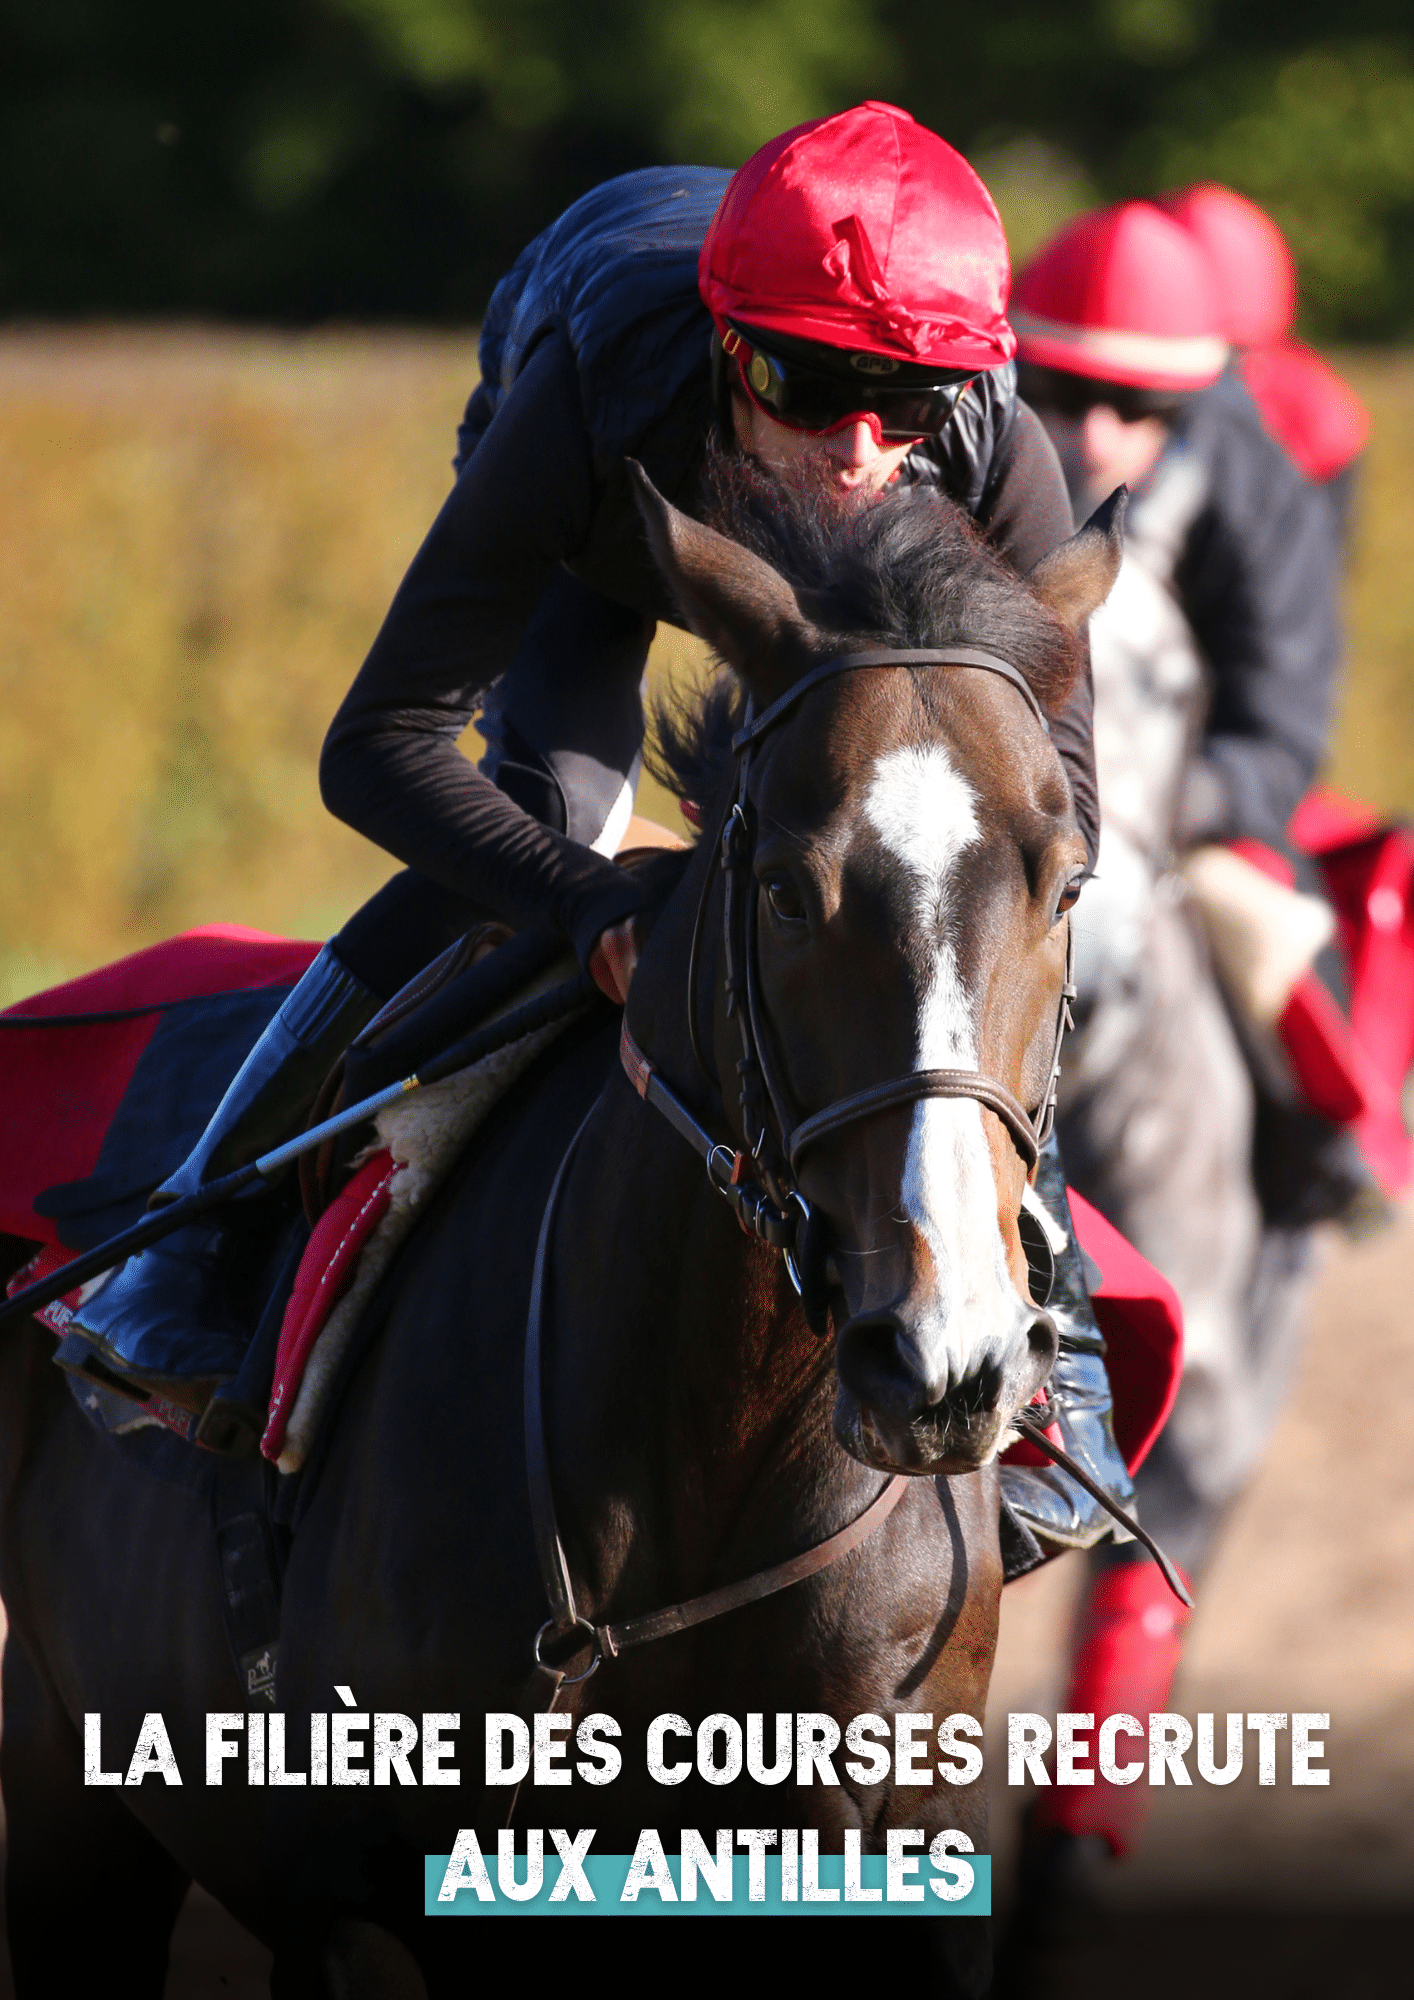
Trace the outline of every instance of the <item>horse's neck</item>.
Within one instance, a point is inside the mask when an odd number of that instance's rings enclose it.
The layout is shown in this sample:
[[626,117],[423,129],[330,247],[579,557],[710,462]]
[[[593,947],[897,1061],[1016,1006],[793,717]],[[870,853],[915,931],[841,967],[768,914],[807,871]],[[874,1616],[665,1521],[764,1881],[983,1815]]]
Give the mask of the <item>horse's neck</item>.
[[1202,472],[1188,455],[1176,450],[1164,459],[1149,489],[1137,500],[1127,527],[1124,561],[1113,592],[1091,621],[1096,759],[1103,824],[1146,858],[1156,874],[1166,865],[1173,823],[1185,768],[1194,746],[1206,699],[1206,668],[1200,648],[1181,607],[1175,588],[1175,569],[1190,523],[1203,498]]
[[[854,1492],[878,1485],[839,1450],[829,1430],[833,1393],[829,1350],[810,1335],[797,1311],[779,1258],[744,1237],[689,1146],[620,1079],[612,1078],[586,1130],[568,1180],[553,1267],[553,1327],[547,1338],[546,1423],[562,1530],[572,1560],[600,1599],[620,1581],[651,1590],[669,1569],[675,1590],[690,1591],[713,1567],[759,1508],[778,1534],[795,1513],[807,1533],[823,1518],[826,1533],[846,1518]],[[695,1077],[684,1008],[690,917],[680,894],[663,918],[639,973],[633,1020],[656,1067],[725,1136],[723,1112]]]
[[1175,566],[1204,491],[1201,472],[1187,455],[1177,449],[1167,456],[1127,522],[1124,560],[1112,594],[1091,621],[1096,763],[1103,826],[1096,876],[1087,884],[1077,916],[1078,1031],[1066,1060],[1066,1094],[1094,1087],[1131,1055],[1143,1036],[1150,1006],[1145,972],[1172,862],[1172,835],[1185,772],[1199,736],[1207,697],[1207,667],[1175,589]]

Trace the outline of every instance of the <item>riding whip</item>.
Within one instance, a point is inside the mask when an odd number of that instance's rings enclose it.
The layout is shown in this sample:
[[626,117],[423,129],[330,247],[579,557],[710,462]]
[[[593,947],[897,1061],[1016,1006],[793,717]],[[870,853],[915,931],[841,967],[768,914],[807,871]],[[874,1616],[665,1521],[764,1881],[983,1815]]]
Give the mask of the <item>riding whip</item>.
[[409,1074],[191,1194],[144,1216],[142,1220],[0,1303],[0,1325],[35,1312],[132,1255],[244,1193],[260,1181],[272,1179],[303,1154],[371,1118],[406,1095],[470,1067],[525,1036],[582,1010],[601,995],[591,976],[582,971],[469,1034]]

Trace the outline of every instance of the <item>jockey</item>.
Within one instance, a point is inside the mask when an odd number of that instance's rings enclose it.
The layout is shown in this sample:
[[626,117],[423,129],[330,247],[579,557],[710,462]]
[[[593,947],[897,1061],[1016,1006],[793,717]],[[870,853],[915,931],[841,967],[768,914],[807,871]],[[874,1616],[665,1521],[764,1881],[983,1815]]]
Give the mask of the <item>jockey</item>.
[[[1338,652],[1339,512],[1295,462],[1247,383],[1243,362],[1284,337],[1294,308],[1294,275],[1276,228],[1243,202],[1246,257],[1210,257],[1207,238],[1224,230],[1230,252],[1236,196],[1199,188],[1161,206],[1137,200],[1080,218],[1056,235],[1018,279],[1014,312],[1022,387],[1056,443],[1078,506],[1122,477],[1132,486],[1130,551],[1181,610],[1209,669],[1210,708],[1180,794],[1175,844],[1191,850],[1250,839],[1287,854],[1287,823],[1327,752]],[[1230,1503],[1260,1457],[1279,1407],[1278,1393],[1262,1396],[1297,1329],[1269,1326],[1261,1353],[1250,1311],[1219,1317],[1211,1299],[1188,1297],[1188,1356],[1173,1414],[1136,1480],[1141,1516],[1191,1578],[1206,1561]],[[1098,1552],[1081,1614],[1066,1711],[1145,1714],[1166,1709],[1187,1619],[1126,1546]],[[1023,1860],[1022,1908],[1067,1907],[1096,1861],[1134,1847],[1147,1815],[1147,1787],[1123,1790],[1100,1778],[1090,1790],[1043,1793],[1030,1816]],[[1232,1066],[1221,1072],[1190,1017],[1184,1038],[1193,1051],[1189,1092],[1211,1121],[1231,1120],[1239,1160],[1251,1155],[1252,1117],[1238,1046],[1253,1066],[1259,1143],[1284,1081],[1256,1058],[1257,1042],[1218,1014]],[[1162,1268],[1165,1188],[1134,1169],[1134,1187],[1109,1218]],[[1100,1164],[1117,1142],[1103,1104],[1075,1102],[1062,1122],[1072,1159]],[[1292,1137],[1294,1175],[1330,1172],[1315,1144]],[[1263,1217],[1252,1199],[1249,1250],[1254,1265]],[[1347,1134],[1322,1122],[1320,1142],[1354,1147]],[[1272,1239],[1295,1259],[1295,1238],[1273,1227]]]
[[[709,439],[773,465],[815,458],[845,492],[936,485],[969,511],[998,550],[1023,572],[1072,533],[1066,485],[1042,426],[1016,393],[1006,240],[992,199],[963,158],[899,109],[872,102],[777,137],[736,173],[669,167],[630,174],[590,191],[528,246],[492,295],[480,339],[481,376],[459,431],[455,481],[324,744],[320,780],[329,809],[406,864],[323,950],[238,1074],[193,1155],[160,1192],[173,1198],[256,1153],[304,1113],[332,1059],[378,1006],[488,912],[517,928],[547,915],[608,994],[622,1000],[634,967],[637,883],[610,859],[629,817],[644,731],[640,686],[657,620],[682,621],[650,557],[625,465],[632,456],[679,507],[699,512]],[[245,1343],[222,1319],[220,1227],[195,1226],[129,1262],[76,1316],[109,1371],[191,1401],[193,1384],[231,1376]],[[1109,1393],[1081,1280],[1060,1317],[1080,1324],[1056,1371],[1066,1441],[1122,1499],[1131,1490],[1109,1426]],[[1012,1569],[1028,1567],[1057,1545],[1089,1545],[1110,1523],[1064,1474],[1007,1472],[1019,1499],[1006,1527]],[[1052,727],[1092,860],[1098,835],[1088,671]],[[1068,1230],[1063,1178],[1052,1150],[1037,1191]],[[487,754],[475,769],[456,746],[478,709]]]
[[[1290,324],[1295,280],[1281,235],[1261,212],[1225,190],[1202,188],[1171,198],[1183,221],[1148,202],[1130,202],[1080,218],[1059,232],[1020,276],[1015,309],[1022,386],[1058,448],[1077,505],[1123,478],[1133,489],[1135,526],[1146,511],[1182,512],[1162,524],[1169,568],[1161,583],[1172,593],[1203,654],[1210,674],[1210,705],[1204,734],[1188,767],[1175,824],[1177,845],[1205,853],[1192,867],[1197,901],[1212,893],[1208,848],[1256,842],[1310,894],[1288,898],[1290,936],[1273,927],[1262,955],[1291,963],[1292,982],[1312,966],[1340,1004],[1345,980],[1314,866],[1290,845],[1288,823],[1328,752],[1340,642],[1338,612],[1342,503],[1305,477],[1246,384],[1244,365],[1281,352],[1273,338]],[[1384,1206],[1353,1136],[1307,1099],[1300,1050],[1294,1061],[1265,1026],[1248,1022],[1240,995],[1230,994],[1258,1092],[1257,1178],[1268,1221],[1294,1226],[1334,1216],[1376,1217]],[[1293,364],[1325,413],[1312,414],[1298,441],[1328,470],[1349,464],[1334,445],[1364,438],[1349,422],[1352,396],[1320,360],[1314,377],[1300,353]],[[1234,354],[1232,335],[1267,344]]]
[[1078,219],[1045,246],[1019,278],[1014,311],[1023,388],[1058,448],[1076,504],[1123,477],[1139,497],[1166,453],[1182,453],[1197,476],[1171,579],[1174,591],[1212,670],[1212,703],[1203,741],[1190,769],[1178,827],[1184,845],[1249,836],[1283,849],[1290,816],[1328,750],[1339,645],[1336,612],[1338,549],[1332,513],[1273,439],[1231,358],[1218,280],[1205,253],[1187,229],[1148,202],[1131,202]]

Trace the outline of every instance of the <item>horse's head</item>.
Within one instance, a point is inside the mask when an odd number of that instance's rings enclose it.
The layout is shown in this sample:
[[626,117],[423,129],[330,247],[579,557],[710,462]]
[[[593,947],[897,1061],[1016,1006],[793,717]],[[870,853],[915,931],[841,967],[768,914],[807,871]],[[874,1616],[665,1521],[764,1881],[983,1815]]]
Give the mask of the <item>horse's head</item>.
[[[1062,762],[1025,694],[995,671],[928,665],[840,672],[813,685],[753,747],[744,785],[754,890],[744,884],[772,1142],[855,1093],[923,1071],[978,1071],[1031,1112],[1047,1095],[1065,972],[1068,916],[1087,859]],[[851,1453],[876,1466],[919,1473],[966,1471],[986,1462],[1055,1363],[1056,1328],[1031,1299],[1018,1223],[1027,1166],[1013,1128],[976,1096],[906,1096],[823,1134],[797,1157],[793,1179],[831,1233],[830,1300],[837,1333],[836,1436]],[[727,483],[721,534],[674,510],[643,482],[650,541],[689,621],[727,663],[759,715],[823,661],[866,648],[978,648],[1013,665],[1044,709],[1062,704],[1083,664],[1079,634],[1118,564],[1118,524],[1099,518],[1022,580],[991,553],[955,507],[923,492],[852,508],[738,473]],[[728,1114],[746,1128],[732,1082],[743,1047],[719,977],[713,1043]],[[735,771],[704,810],[709,839],[731,809]]]

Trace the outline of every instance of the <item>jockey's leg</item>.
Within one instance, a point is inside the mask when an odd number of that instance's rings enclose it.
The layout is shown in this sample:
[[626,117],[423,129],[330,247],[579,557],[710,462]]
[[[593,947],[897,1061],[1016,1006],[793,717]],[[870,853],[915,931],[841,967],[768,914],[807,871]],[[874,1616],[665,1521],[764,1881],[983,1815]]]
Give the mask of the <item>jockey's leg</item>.
[[[238,1372],[252,1330],[232,1300],[232,1274],[247,1234],[244,1202],[224,1216],[189,1224],[128,1261],[78,1310],[73,1328],[100,1349],[107,1371],[133,1383],[135,1391],[164,1393],[187,1408],[201,1410],[216,1386]],[[278,1010],[231,1083],[192,1153],[151,1199],[154,1206],[195,1193],[206,1183],[245,1164],[287,1137],[307,1113],[333,1063],[383,1002],[327,944]]]
[[[1114,1437],[1110,1388],[1103,1357],[1104,1343],[1091,1307],[1083,1261],[1068,1206],[1064,1170],[1054,1134],[1040,1154],[1034,1190],[1051,1219],[1065,1232],[1066,1243],[1055,1259],[1055,1277],[1046,1308],[1057,1323],[1061,1341],[1049,1388],[1063,1445],[1123,1507],[1131,1504],[1134,1489]],[[1112,1516],[1061,1468],[1047,1463],[1036,1467],[1004,1465],[1001,1473],[1003,1555],[1006,1580],[1011,1581],[1066,1548],[1086,1549],[1110,1537],[1116,1526]]]

